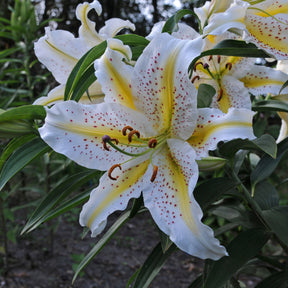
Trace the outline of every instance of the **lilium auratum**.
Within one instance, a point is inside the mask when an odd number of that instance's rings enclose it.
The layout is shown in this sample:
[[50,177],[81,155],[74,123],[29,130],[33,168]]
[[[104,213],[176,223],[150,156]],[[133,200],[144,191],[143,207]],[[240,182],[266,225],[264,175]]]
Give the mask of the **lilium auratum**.
[[[76,37],[68,31],[62,30],[58,30],[50,31],[50,28],[46,28],[45,35],[36,42],[34,47],[36,55],[40,62],[46,66],[48,70],[50,70],[56,81],[60,83],[60,85],[51,91],[48,96],[39,98],[34,104],[43,105],[51,105],[63,100],[65,87],[66,82],[72,70],[78,61],[88,50],[106,40],[115,36],[120,31],[125,28],[135,30],[135,25],[128,21],[117,18],[112,18],[105,22],[105,26],[100,29],[98,34],[95,28],[95,23],[88,18],[88,14],[93,8],[99,16],[102,12],[102,7],[98,1],[94,1],[90,3],[85,2],[77,6],[76,11],[77,19],[81,21],[81,25],[78,32],[79,37]],[[89,103],[91,99],[95,103],[99,102],[103,96],[101,87],[97,81],[89,87],[89,95],[84,95],[80,102]]]
[[277,59],[288,59],[288,2],[285,0],[243,1],[239,0],[229,1],[215,0],[217,1],[208,2],[201,8],[194,9],[201,20],[201,24],[205,26],[203,30],[203,35],[220,35],[229,29],[242,34],[244,40],[248,41],[253,43]]
[[109,40],[106,52],[95,64],[96,75],[105,94],[104,103],[92,105],[86,105],[70,101],[55,104],[51,109],[47,109],[45,124],[39,131],[41,136],[54,150],[63,154],[85,167],[107,171],[100,180],[99,186],[91,192],[90,200],[85,204],[80,216],[81,225],[90,227],[93,236],[97,235],[104,229],[108,216],[116,210],[126,209],[129,199],[138,197],[143,193],[144,203],[159,227],[181,249],[192,255],[202,258],[218,259],[226,254],[226,250],[213,235],[213,230],[201,222],[203,214],[192,194],[198,178],[198,168],[196,160],[207,156],[210,149],[215,149],[218,141],[236,138],[253,138],[252,125],[253,111],[246,109],[230,109],[226,115],[221,110],[209,108],[197,109],[196,97],[197,90],[188,77],[188,67],[193,58],[200,54],[204,44],[201,38],[193,40],[180,40],[164,33],[153,38],[137,61],[135,67],[131,67],[122,61],[129,49],[116,39]]
[[[215,95],[212,100],[211,107],[217,108],[226,113],[230,107],[251,109],[250,93],[256,96],[260,95],[277,94],[281,88],[284,82],[288,80],[288,77],[286,73],[265,66],[255,65],[255,61],[253,58],[215,55],[211,56],[202,57],[196,64],[192,76],[192,81],[197,88],[198,88],[201,83],[208,84],[214,87],[216,91]],[[213,48],[213,46],[225,39],[234,39],[239,40],[239,38],[231,33],[227,32],[220,36],[215,36],[211,42],[209,38],[206,39],[205,51]]]

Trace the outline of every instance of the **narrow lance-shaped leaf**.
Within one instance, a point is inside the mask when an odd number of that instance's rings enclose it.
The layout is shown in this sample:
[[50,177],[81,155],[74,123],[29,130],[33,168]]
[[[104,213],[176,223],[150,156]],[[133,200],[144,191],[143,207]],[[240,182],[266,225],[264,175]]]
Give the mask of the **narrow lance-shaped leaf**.
[[252,110],[257,111],[271,111],[269,112],[277,111],[288,112],[288,104],[282,101],[274,100],[267,100],[263,101],[260,101],[253,104]]
[[216,55],[232,56],[261,58],[270,57],[269,55],[262,50],[258,49],[254,44],[250,43],[246,43],[245,41],[233,40],[224,40],[220,42],[220,43],[213,47],[213,49],[202,52],[198,57],[194,58],[189,67],[189,71],[193,70],[194,66],[199,59],[205,56]]
[[49,151],[50,147],[40,138],[36,138],[25,144],[19,147],[9,158],[4,164],[0,173],[0,192],[4,186],[15,174],[21,170],[33,160],[38,157]]
[[63,182],[57,186],[51,191],[49,193],[41,202],[34,212],[21,232],[22,234],[33,230],[42,223],[43,223],[43,219],[52,208],[65,198],[73,191],[97,176],[97,174],[101,174],[97,171],[93,170],[88,170],[71,176]]
[[92,48],[86,53],[85,53],[77,63],[70,74],[68,79],[66,85],[64,96],[64,100],[66,100],[70,99],[71,95],[76,87],[79,85],[79,82],[82,75],[91,65],[93,66],[94,61],[100,57],[101,57],[105,50],[107,46],[107,42],[103,41],[102,43]]
[[75,272],[72,282],[73,283],[76,279],[79,274],[88,264],[102,249],[118,230],[118,229],[130,219],[129,214],[130,216],[130,211],[128,210],[118,218],[115,222],[90,251],[81,262],[78,266]]
[[10,109],[0,114],[0,123],[9,121],[22,120],[26,119],[29,120],[34,120],[39,119],[37,120],[42,120],[45,118],[46,114],[45,109],[43,106],[39,105],[26,105],[22,106]]
[[173,252],[177,250],[177,247],[173,244],[167,249],[165,253],[163,253],[161,243],[158,243],[146,260],[139,272],[135,281],[134,288],[146,288],[148,287],[159,272],[165,263],[168,258],[170,257]]

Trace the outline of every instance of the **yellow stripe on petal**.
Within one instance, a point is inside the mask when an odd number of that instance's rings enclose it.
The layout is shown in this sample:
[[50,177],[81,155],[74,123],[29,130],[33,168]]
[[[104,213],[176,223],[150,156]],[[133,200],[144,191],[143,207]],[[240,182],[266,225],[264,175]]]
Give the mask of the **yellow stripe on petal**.
[[254,112],[248,109],[238,109],[230,108],[227,114],[223,113],[218,109],[201,108],[203,109],[198,109],[199,114],[197,122],[197,126],[191,138],[187,142],[195,149],[197,156],[197,160],[208,156],[208,150],[216,150],[218,141],[228,141],[236,138],[247,139],[253,139],[255,138],[252,127],[252,123]]
[[251,128],[252,126],[252,122],[230,122],[223,124],[224,123],[212,124],[203,126],[199,125],[195,130],[193,134],[189,140],[188,141],[193,147],[197,146],[201,146],[207,142],[209,138],[213,137],[213,133],[214,134],[221,131],[221,130],[225,131],[226,129],[230,129],[234,127],[241,128],[239,127],[247,128]]
[[[97,216],[105,210],[109,205],[123,197],[130,198],[130,194],[132,194],[135,189],[133,186],[137,184],[142,177],[145,173],[151,161],[147,160],[125,171],[121,171],[118,179],[115,181],[108,179],[106,181],[102,181],[99,186],[103,190],[102,193],[106,192],[106,196],[101,202],[93,211],[89,217],[87,225],[90,229],[92,225]],[[120,204],[121,206],[121,201]]]
[[127,78],[123,75],[119,74],[120,71],[119,71],[114,67],[112,63],[112,59],[108,59],[106,56],[103,60],[107,69],[107,73],[110,77],[111,85],[115,86],[114,87],[114,91],[119,94],[117,96],[118,103],[135,110],[135,106],[133,100],[133,98],[130,85]]

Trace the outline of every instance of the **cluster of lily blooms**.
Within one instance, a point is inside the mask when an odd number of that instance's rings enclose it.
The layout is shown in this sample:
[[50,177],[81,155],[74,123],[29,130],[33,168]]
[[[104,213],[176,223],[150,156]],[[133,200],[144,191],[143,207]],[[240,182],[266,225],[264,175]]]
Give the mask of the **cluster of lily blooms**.
[[[98,187],[91,192],[90,200],[85,204],[80,215],[80,224],[90,228],[94,237],[105,228],[107,217],[116,210],[124,210],[131,198],[139,198],[142,192],[144,203],[157,225],[182,250],[194,256],[216,260],[227,254],[226,250],[214,236],[213,230],[201,221],[203,214],[193,195],[202,161],[209,161],[209,151],[216,149],[218,142],[241,138],[254,139],[252,123],[254,113],[251,109],[250,95],[278,95],[281,87],[287,81],[288,39],[288,0],[271,1],[214,0],[194,10],[200,20],[198,32],[186,24],[180,23],[178,31],[171,34],[161,32],[165,22],[156,23],[147,38],[150,42],[137,60],[133,62],[131,48],[114,37],[123,28],[134,30],[134,24],[117,18],[109,19],[99,31],[95,31],[95,23],[87,17],[92,8],[100,15],[103,9],[98,1],[77,5],[76,16],[81,22],[78,37],[67,31],[46,29],[46,34],[35,43],[35,55],[52,73],[59,85],[49,92],[48,96],[37,99],[34,104],[46,106],[47,115],[43,125],[39,130],[40,136],[54,151],[63,154],[77,163],[88,168],[106,171],[101,178]],[[94,62],[96,80],[79,101],[64,101],[65,84],[71,71],[80,58],[90,49],[104,41],[108,41],[104,54]],[[244,40],[253,43],[279,62],[276,68],[255,65],[255,58],[224,56],[209,56],[201,58],[196,64],[192,73],[188,73],[189,64],[204,51],[210,49],[224,39]],[[209,107],[197,108],[197,90],[201,84],[207,84],[215,88],[215,94]],[[282,126],[278,141],[287,136],[287,114],[282,112]],[[221,163],[214,159],[210,165],[211,169]]]

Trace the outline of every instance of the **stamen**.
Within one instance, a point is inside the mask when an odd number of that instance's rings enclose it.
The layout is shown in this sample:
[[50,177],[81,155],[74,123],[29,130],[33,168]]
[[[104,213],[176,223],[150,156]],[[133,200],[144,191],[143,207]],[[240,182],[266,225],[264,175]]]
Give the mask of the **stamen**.
[[122,169],[122,168],[120,164],[115,164],[109,169],[108,173],[108,177],[112,180],[117,180],[117,178],[113,177],[111,176],[113,175],[111,175],[115,168],[117,168],[118,167],[121,171]]
[[154,165],[153,168],[153,173],[150,180],[151,182],[155,182],[154,181],[156,178],[158,170],[158,166]]
[[203,62],[200,61],[196,63],[193,69],[194,71],[195,73],[196,71],[196,69],[198,65],[202,65],[203,67]]
[[217,97],[217,102],[219,102],[222,98],[223,94],[223,90],[224,89],[220,88],[219,93]]
[[128,135],[127,134],[127,130],[132,131],[133,131],[133,128],[130,126],[125,126],[122,130],[123,137],[124,136]]
[[204,63],[203,68],[207,70],[209,69],[209,64],[208,63]]
[[227,69],[228,67],[229,71],[232,69],[232,63],[228,62],[227,64],[226,62],[225,68]]
[[208,61],[211,61],[213,59],[213,55],[210,55]]
[[128,139],[129,143],[132,142],[132,138],[135,134],[139,139],[140,137],[140,132],[137,130],[132,130],[128,135]]
[[193,77],[191,81],[193,83],[196,81],[194,80],[199,80],[200,78],[201,77],[197,75]]
[[217,59],[218,65],[221,61],[221,56],[219,55],[217,55]]
[[153,138],[154,139],[150,139],[148,143],[148,147],[151,148],[155,148],[157,144],[157,139]]
[[109,151],[111,150],[107,147],[107,143],[114,141],[116,144],[117,146],[119,142],[119,140],[115,138],[112,138],[108,135],[104,135],[102,138],[102,140],[103,148],[108,151]]

